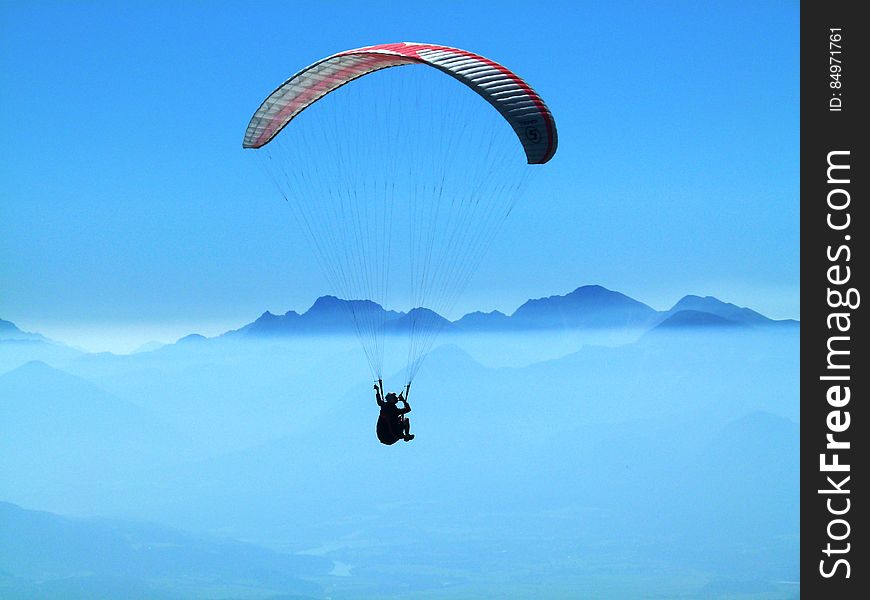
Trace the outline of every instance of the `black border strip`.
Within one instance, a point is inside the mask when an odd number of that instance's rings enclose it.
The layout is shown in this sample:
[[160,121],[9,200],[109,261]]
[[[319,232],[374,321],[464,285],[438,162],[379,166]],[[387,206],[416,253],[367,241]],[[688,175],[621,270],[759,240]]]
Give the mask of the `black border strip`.
[[[865,528],[867,496],[858,489],[870,489],[866,471],[857,456],[865,453],[868,379],[867,354],[866,308],[858,301],[867,269],[866,239],[870,234],[866,211],[868,167],[866,144],[869,103],[865,90],[868,23],[859,21],[857,10],[861,2],[803,2],[801,8],[801,481],[801,593],[808,598],[858,598],[869,589],[866,563],[868,536]],[[837,461],[849,470],[822,470],[820,454],[828,464]],[[840,447],[828,447],[828,433]],[[841,298],[853,306],[836,306]],[[829,173],[829,162],[838,166]]]

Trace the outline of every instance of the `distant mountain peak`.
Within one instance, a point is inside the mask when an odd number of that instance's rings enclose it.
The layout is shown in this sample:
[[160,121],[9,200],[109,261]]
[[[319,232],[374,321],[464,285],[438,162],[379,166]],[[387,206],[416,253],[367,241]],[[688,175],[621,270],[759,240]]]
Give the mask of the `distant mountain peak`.
[[510,327],[510,317],[497,310],[493,310],[488,312],[476,311],[465,315],[454,323],[458,328],[468,331],[497,331],[506,329]]
[[43,375],[49,373],[60,373],[70,378],[74,377],[65,372],[55,368],[40,360],[31,360],[11,370],[3,375],[4,377],[8,376],[31,375]]
[[273,321],[282,318],[282,316],[277,315],[267,310],[258,317],[255,321],[255,323],[260,323]]
[[712,296],[685,295],[667,312],[673,314],[688,310],[709,313],[730,320],[750,324],[770,324],[772,320],[750,309],[720,300]]
[[1,319],[0,320],[0,340],[30,340],[49,341],[45,337],[40,334],[24,331],[17,327],[13,322]]
[[436,315],[441,316],[436,312],[431,309],[424,307],[417,307],[410,310],[407,314],[407,316],[412,317],[418,317],[424,315]]
[[205,341],[209,339],[204,336],[200,334],[194,333],[183,337],[179,339],[176,343],[179,344],[195,343]]
[[303,314],[307,314],[309,313],[341,306],[346,301],[338,298],[332,295],[324,295],[317,298],[310,308]]
[[402,315],[389,321],[385,325],[386,331],[395,333],[400,332],[409,331],[409,328],[426,329],[440,328],[442,330],[449,330],[453,328],[454,324],[434,311],[430,309],[422,307],[417,307]]
[[511,315],[511,319],[530,327],[547,328],[608,327],[636,327],[648,325],[657,315],[656,311],[647,305],[618,292],[613,291],[599,285],[585,285],[577,288],[568,294],[530,300],[523,304]]
[[495,310],[486,312],[484,311],[475,311],[464,316],[469,316],[480,315],[498,317],[506,317],[507,315],[501,311]]
[[674,306],[675,308],[679,306],[697,305],[701,305],[709,307],[727,307],[737,309],[742,308],[732,303],[726,302],[711,295],[703,296],[692,294],[686,294]]
[[341,299],[331,295],[325,295],[318,298],[314,303],[303,315],[306,317],[327,315],[339,312],[362,310],[376,312],[382,311],[393,315],[398,314],[391,311],[387,311],[379,304],[373,301],[364,299],[353,299],[351,300]]
[[568,295],[577,294],[614,294],[619,293],[608,289],[603,286],[596,284],[590,284],[584,285],[578,287]]

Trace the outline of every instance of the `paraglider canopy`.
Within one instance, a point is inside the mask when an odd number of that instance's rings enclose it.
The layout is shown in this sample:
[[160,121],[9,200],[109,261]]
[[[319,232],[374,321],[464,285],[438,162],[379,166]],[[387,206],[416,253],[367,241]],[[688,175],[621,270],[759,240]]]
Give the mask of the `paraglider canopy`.
[[439,45],[403,42],[370,46],[338,53],[317,62],[296,74],[274,91],[262,104],[252,118],[246,131],[243,144],[243,148],[259,148],[271,141],[293,118],[313,103],[334,90],[364,75],[387,68],[412,64],[424,64],[438,69],[469,86],[499,111],[512,127],[523,146],[529,164],[544,164],[552,158],[557,148],[557,134],[553,117],[541,98],[524,80],[502,65],[469,51]]

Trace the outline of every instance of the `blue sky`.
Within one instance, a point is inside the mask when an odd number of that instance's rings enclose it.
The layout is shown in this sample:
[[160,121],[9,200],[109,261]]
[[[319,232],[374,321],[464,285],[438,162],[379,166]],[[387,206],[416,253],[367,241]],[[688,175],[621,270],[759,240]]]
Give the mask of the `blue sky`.
[[581,284],[598,282],[664,310],[685,293],[710,294],[779,317],[799,317],[799,93],[798,3],[678,2],[553,3],[530,12],[528,3],[434,3],[405,9],[398,3],[109,3],[1,2],[0,21],[0,318],[93,348],[198,331],[211,334],[251,320],[265,310],[303,309],[328,288],[290,213],[241,141],[250,114],[274,87],[299,68],[336,51],[380,42],[423,41],[467,48],[505,64],[526,78],[546,100],[559,125],[560,150],[506,223],[459,307],[512,310],[526,298],[566,292]]

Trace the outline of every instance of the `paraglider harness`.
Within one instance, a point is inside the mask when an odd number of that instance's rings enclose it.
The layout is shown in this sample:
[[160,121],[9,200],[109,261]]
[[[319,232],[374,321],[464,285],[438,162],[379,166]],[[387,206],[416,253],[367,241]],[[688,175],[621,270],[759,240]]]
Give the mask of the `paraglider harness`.
[[[395,407],[395,403],[388,402],[384,393],[382,380],[379,378],[375,387],[378,394],[378,403],[381,408],[377,423],[376,430],[377,436],[380,442],[386,445],[392,445],[403,438],[402,426],[404,419],[405,412],[388,412],[383,411],[386,406],[391,406]],[[398,399],[404,403],[406,408],[408,407],[407,400],[410,389],[410,382],[405,386],[404,393],[400,392]]]

